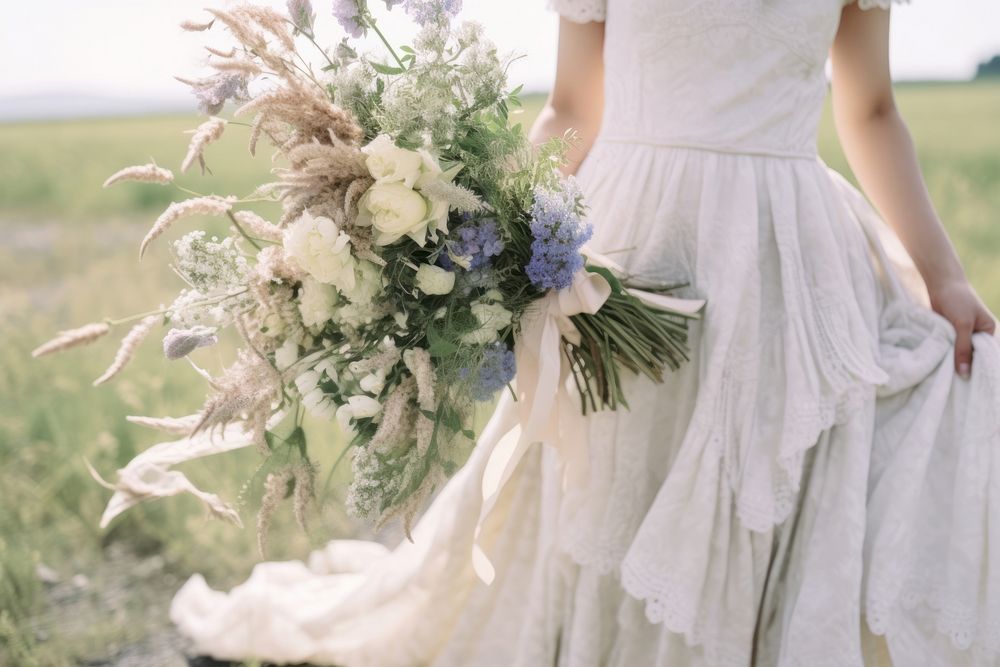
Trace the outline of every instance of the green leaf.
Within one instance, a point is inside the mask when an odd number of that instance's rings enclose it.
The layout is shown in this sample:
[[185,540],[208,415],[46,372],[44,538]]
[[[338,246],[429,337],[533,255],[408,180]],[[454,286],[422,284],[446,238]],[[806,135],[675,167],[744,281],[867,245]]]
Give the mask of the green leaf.
[[403,73],[404,69],[400,67],[395,67],[380,63],[374,62],[370,62],[371,66],[376,72],[387,75],[397,75]]
[[435,326],[432,324],[427,327],[426,335],[428,343],[428,351],[432,357],[443,357],[451,355],[458,351],[458,345],[442,336]]

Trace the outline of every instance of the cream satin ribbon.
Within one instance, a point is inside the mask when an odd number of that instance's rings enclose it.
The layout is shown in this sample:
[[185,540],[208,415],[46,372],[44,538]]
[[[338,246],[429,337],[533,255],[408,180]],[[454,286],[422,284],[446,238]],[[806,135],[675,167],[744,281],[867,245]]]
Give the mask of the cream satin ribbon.
[[[579,402],[567,385],[571,369],[561,347],[562,337],[574,344],[580,344],[580,334],[570,319],[572,315],[597,313],[611,295],[611,286],[602,275],[580,270],[571,286],[562,290],[552,290],[529,309],[522,318],[520,335],[515,343],[517,375],[515,383],[520,423],[498,439],[485,466],[482,482],[483,503],[475,530],[472,559],[475,572],[484,583],[492,583],[496,572],[480,543],[484,522],[495,506],[503,488],[512,476],[525,452],[533,443],[546,442],[557,450],[563,465],[563,487],[572,488],[585,483],[589,475],[589,450],[586,425]],[[631,289],[629,293],[654,308],[676,311],[695,317],[705,304],[704,300],[684,299]],[[585,251],[589,263],[623,273],[615,263],[592,251]]]

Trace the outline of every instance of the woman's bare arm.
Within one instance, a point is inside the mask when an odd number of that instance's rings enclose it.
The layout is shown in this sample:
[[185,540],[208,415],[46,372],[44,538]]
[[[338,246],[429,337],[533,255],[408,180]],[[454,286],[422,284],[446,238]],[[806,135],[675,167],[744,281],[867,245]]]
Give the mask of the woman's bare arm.
[[840,140],[852,169],[866,193],[895,232],[912,258],[928,289],[932,308],[951,322],[956,330],[955,366],[960,375],[967,378],[972,358],[971,336],[974,331],[994,332],[996,322],[968,282],[961,264],[929,197],[910,134],[896,107],[892,89],[888,53],[890,14],[885,10],[862,10],[852,3],[843,10],[840,27],[832,49],[834,117]]
[[603,110],[603,56],[604,24],[595,22],[580,24],[560,17],[557,68],[553,89],[530,132],[530,140],[539,145],[554,136],[563,136],[567,130],[574,130],[578,138],[568,154],[568,163],[563,170],[566,174],[574,174],[589,150],[599,129]]

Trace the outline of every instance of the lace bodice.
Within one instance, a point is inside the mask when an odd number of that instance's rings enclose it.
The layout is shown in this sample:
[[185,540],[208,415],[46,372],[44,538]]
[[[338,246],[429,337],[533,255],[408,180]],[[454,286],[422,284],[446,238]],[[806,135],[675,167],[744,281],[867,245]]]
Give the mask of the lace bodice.
[[[810,157],[815,155],[815,138],[826,91],[825,60],[838,26],[845,0],[591,0],[549,0],[549,6],[574,22],[605,21],[605,112],[601,135],[603,139],[639,141],[645,143],[702,147],[735,152]],[[893,0],[859,0],[861,8],[888,7]]]

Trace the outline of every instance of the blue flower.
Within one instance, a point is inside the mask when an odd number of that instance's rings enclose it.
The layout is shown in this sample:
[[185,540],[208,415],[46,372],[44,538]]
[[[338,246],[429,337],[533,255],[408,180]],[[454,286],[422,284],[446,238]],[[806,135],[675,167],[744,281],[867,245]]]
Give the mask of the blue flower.
[[[443,20],[447,21],[461,10],[463,0],[402,0],[406,11],[417,23],[423,26],[435,21]],[[391,1],[395,4],[400,0],[386,0]]]
[[[472,224],[468,224],[457,229],[455,235],[456,239],[449,243],[450,254],[457,256],[470,258],[469,270],[477,270],[489,266],[491,258],[500,255],[505,247],[504,243],[499,233],[496,220],[492,218],[486,218]],[[442,254],[442,263],[453,264],[450,258]]]
[[332,11],[333,15],[348,34],[355,38],[361,37],[364,32],[364,28],[358,21],[360,13],[357,0],[334,0]]
[[582,196],[574,179],[569,178],[560,190],[535,189],[530,228],[534,238],[531,245],[532,256],[525,270],[532,283],[540,289],[562,289],[570,286],[576,273],[583,268],[584,259],[580,252],[581,248],[592,236],[592,227],[582,221],[580,216]]
[[516,370],[515,354],[502,342],[495,342],[485,348],[480,366],[476,369],[462,369],[461,374],[463,378],[472,378],[471,387],[471,393],[474,400],[479,401],[486,401],[491,399],[495,393],[504,387],[513,380]]

